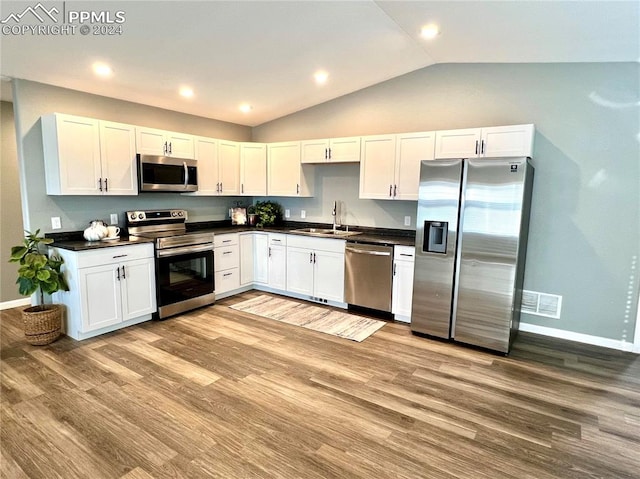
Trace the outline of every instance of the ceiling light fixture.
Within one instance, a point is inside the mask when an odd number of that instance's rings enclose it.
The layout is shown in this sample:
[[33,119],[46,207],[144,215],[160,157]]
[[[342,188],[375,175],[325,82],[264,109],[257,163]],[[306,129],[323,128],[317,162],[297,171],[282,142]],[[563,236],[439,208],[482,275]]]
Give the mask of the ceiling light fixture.
[[430,25],[423,26],[420,33],[423,38],[428,39],[432,39],[439,35],[440,33],[439,27],[435,24],[428,24]]
[[99,62],[95,62],[92,67],[95,74],[102,77],[106,77],[111,76],[113,72],[112,68],[108,65],[104,63]]
[[186,98],[190,98],[194,96],[194,92],[192,88],[184,86],[180,88],[179,93],[182,96]]
[[314,75],[315,80],[318,85],[320,85],[325,84],[328,79],[329,74],[327,72],[323,71],[317,71]]
[[241,104],[239,108],[241,112],[245,113],[249,113],[253,108],[251,105],[244,103],[246,104]]

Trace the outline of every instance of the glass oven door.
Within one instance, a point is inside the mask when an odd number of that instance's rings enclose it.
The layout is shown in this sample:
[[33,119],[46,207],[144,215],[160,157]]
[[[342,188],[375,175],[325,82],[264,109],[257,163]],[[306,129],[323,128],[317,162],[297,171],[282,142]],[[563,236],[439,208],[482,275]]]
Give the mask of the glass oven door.
[[[191,309],[190,304],[202,297],[206,298],[213,297],[215,287],[214,282],[214,263],[213,246],[200,246],[184,247],[158,251],[157,266],[157,281],[158,303],[160,308],[180,303],[186,303],[187,308],[181,310]],[[174,312],[174,307],[169,309]],[[204,304],[211,304],[213,301]]]

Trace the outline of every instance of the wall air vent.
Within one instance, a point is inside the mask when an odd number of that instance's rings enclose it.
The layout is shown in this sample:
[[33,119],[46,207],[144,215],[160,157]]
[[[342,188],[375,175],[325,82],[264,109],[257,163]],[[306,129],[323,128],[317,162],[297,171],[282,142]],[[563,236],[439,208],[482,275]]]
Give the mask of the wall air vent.
[[560,317],[562,301],[562,296],[538,292],[523,290],[521,308],[521,312],[524,313],[548,317],[555,319],[559,319]]

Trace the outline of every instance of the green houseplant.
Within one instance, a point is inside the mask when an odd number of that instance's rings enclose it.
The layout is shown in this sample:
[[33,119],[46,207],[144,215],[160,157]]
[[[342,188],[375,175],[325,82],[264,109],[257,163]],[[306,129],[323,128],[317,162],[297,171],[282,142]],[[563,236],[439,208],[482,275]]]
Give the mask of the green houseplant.
[[282,220],[282,209],[279,203],[272,201],[258,201],[255,205],[255,213],[257,216],[257,227],[271,226],[277,224],[279,224]]
[[61,272],[63,260],[56,256],[48,257],[43,250],[43,246],[52,243],[53,240],[40,236],[39,228],[34,234],[26,230],[27,234],[22,245],[12,247],[10,261],[19,263],[17,283],[19,287],[19,293],[27,297],[38,292],[39,304],[25,309],[22,314],[27,342],[38,345],[48,344],[56,339],[60,335],[62,318],[62,306],[55,304],[44,304],[44,294],[52,294],[58,291],[69,291],[68,285],[64,276]]

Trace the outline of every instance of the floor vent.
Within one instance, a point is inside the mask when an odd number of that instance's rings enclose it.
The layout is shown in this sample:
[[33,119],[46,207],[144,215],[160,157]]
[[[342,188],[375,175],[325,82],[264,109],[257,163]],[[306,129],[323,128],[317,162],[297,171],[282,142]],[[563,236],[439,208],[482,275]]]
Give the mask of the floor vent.
[[562,297],[558,295],[523,290],[521,308],[521,312],[531,314],[548,317],[556,319],[560,318],[561,307],[562,303]]

